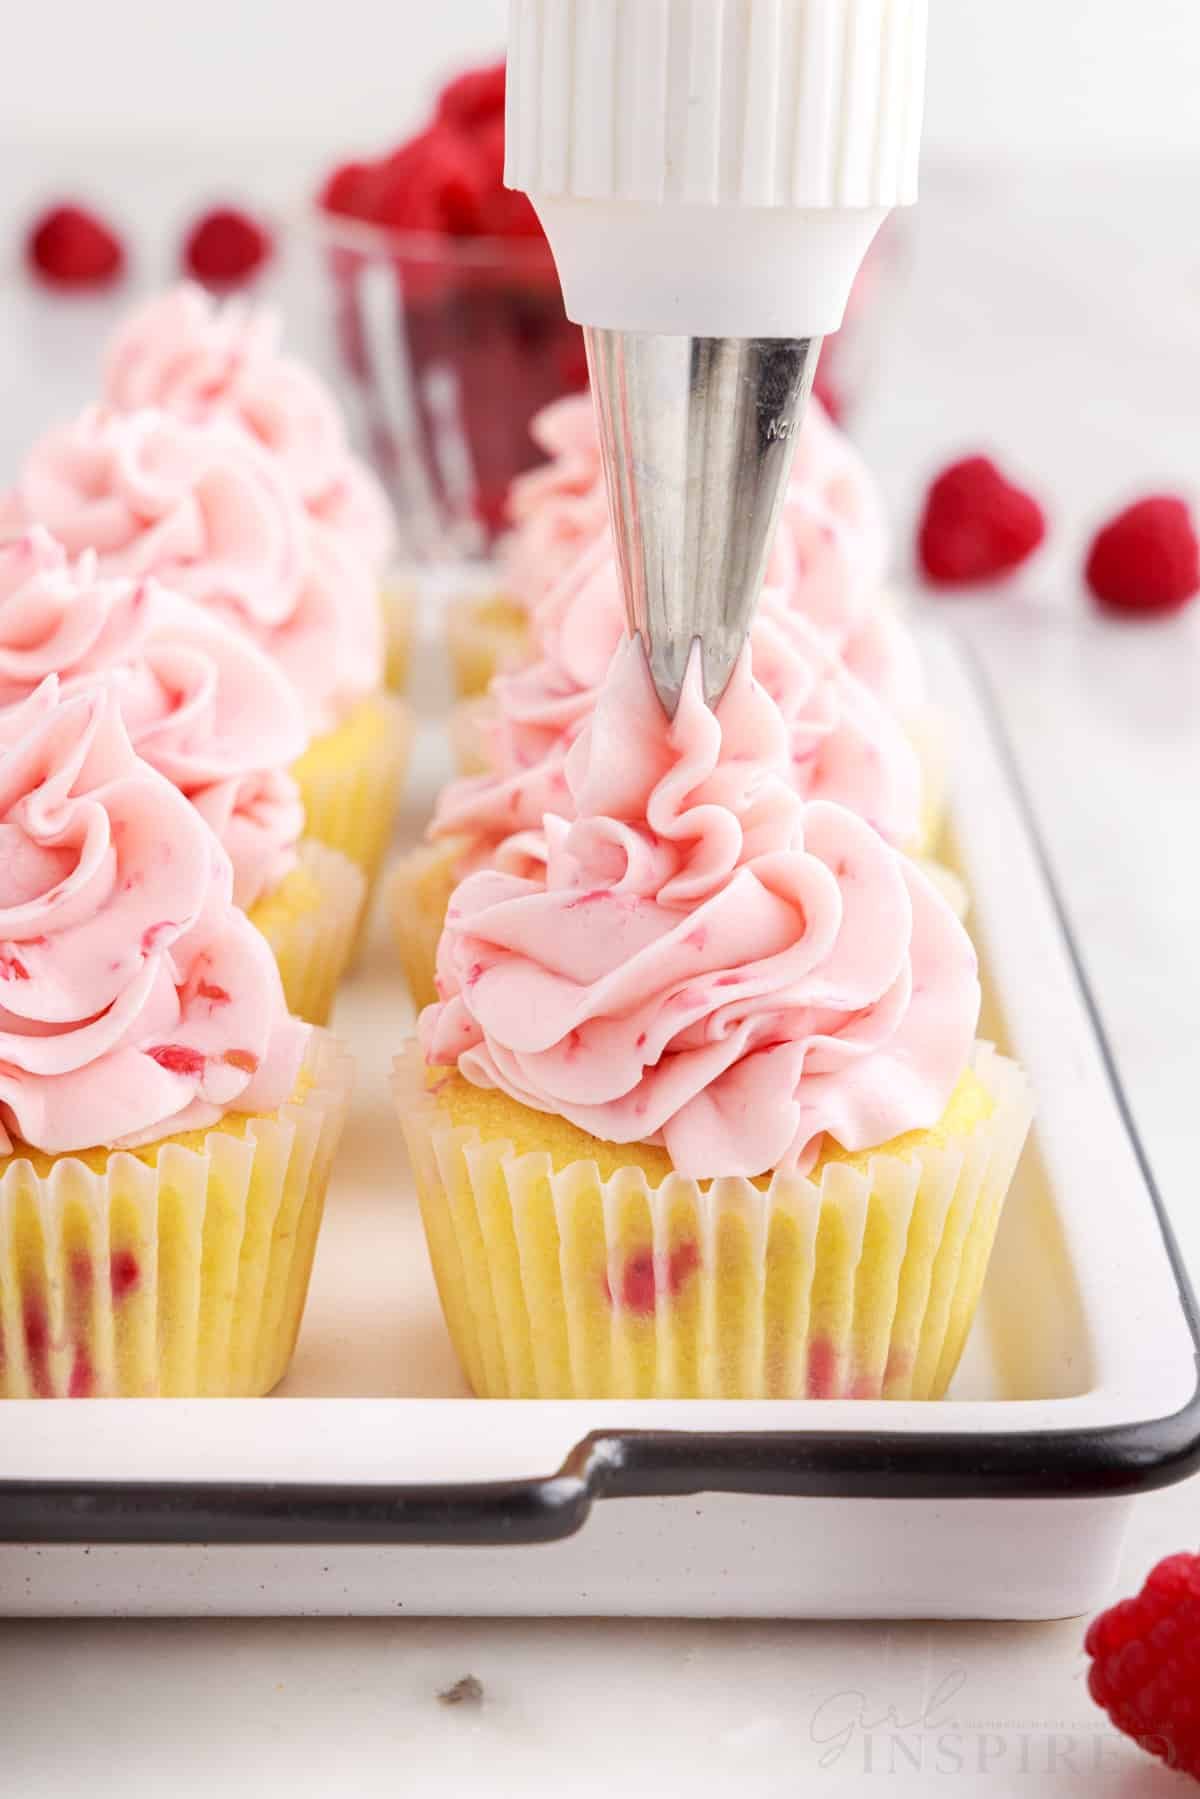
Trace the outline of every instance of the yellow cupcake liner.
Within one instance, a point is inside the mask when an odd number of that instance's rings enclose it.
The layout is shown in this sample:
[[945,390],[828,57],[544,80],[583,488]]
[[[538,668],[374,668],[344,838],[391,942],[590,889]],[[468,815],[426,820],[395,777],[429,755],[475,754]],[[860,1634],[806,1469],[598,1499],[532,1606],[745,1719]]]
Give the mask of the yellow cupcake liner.
[[458,701],[451,710],[448,728],[455,765],[460,775],[469,776],[488,772],[489,763],[485,747],[482,727],[492,708],[492,703],[488,697],[482,695]]
[[366,878],[362,870],[341,853],[311,838],[300,844],[298,865],[282,883],[249,911],[248,916],[269,943],[279,967],[288,1011],[318,1026],[327,1023],[339,983],[352,958],[364,905]]
[[401,695],[406,691],[410,674],[417,605],[414,590],[397,577],[390,577],[381,590],[384,643],[384,684],[390,692]]
[[987,1045],[979,1044],[971,1067],[991,1100],[991,1111],[968,1129],[915,1134],[870,1157],[865,1168],[831,1157],[812,1178],[776,1174],[765,1189],[745,1180],[723,1179],[704,1184],[672,1174],[652,1188],[639,1165],[620,1167],[604,1179],[593,1160],[556,1168],[545,1150],[517,1156],[511,1144],[453,1124],[431,1088],[415,1045],[395,1065],[395,1092],[410,1150],[433,1268],[448,1328],[470,1385],[480,1397],[853,1397],[931,1400],[945,1395],[974,1317],[1000,1213],[1030,1123],[1031,1105],[1024,1075]]
[[389,696],[377,695],[361,703],[337,729],[315,740],[293,768],[306,810],[306,834],[341,852],[364,871],[370,887],[386,855],[401,794],[411,738],[411,723],[404,705]]
[[461,699],[483,694],[494,676],[527,660],[531,652],[528,613],[520,603],[495,590],[486,594],[469,593],[453,597],[446,606],[446,640],[455,688]]
[[390,874],[387,900],[401,962],[414,1005],[418,1011],[436,998],[435,975],[437,950],[451,893],[458,883],[460,861],[468,847],[468,839],[456,836],[410,850],[397,859]]
[[231,1114],[209,1130],[167,1140],[147,1151],[7,1159],[0,1175],[0,1397],[241,1397],[265,1394],[279,1382],[290,1359],[302,1316],[328,1179],[351,1088],[351,1062],[332,1037],[315,1031],[294,1101],[272,1115],[244,1119]]

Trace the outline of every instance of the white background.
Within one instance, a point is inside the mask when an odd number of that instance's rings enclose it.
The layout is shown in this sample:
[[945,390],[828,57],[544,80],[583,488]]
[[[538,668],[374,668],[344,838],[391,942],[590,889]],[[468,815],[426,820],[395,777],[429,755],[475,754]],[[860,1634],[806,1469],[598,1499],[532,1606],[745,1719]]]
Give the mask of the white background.
[[[862,441],[886,486],[903,547],[926,469],[976,440],[996,447],[1047,496],[1055,517],[1054,554],[998,603],[1028,638],[1042,680],[1012,697],[1044,750],[1040,795],[1045,823],[1151,1156],[1187,1241],[1195,1244],[1195,1096],[1200,1084],[1196,722],[1200,714],[1200,606],[1165,627],[1104,627],[1082,601],[1077,572],[1090,523],[1128,491],[1195,481],[1200,400],[1200,247],[1193,242],[1200,134],[1200,0],[933,0],[930,163],[908,298],[894,321],[886,384],[861,422]],[[1181,1783],[1103,1732],[1084,1692],[1083,1624],[850,1626],[409,1621],[0,1625],[0,1790],[45,1799],[68,1793],[327,1799],[327,1795],[605,1793],[814,1795],[874,1792],[860,1760],[819,1771],[811,1731],[812,1696],[852,1687],[910,1717],[950,1669],[965,1674],[968,1712],[1005,1746],[1006,1762],[969,1767],[960,1778],[882,1775],[877,1788],[901,1799],[945,1792],[1011,1799],[1170,1799]],[[297,195],[325,156],[400,135],[442,71],[499,43],[504,0],[224,0],[23,2],[8,9],[0,120],[0,228],[49,186],[68,181],[117,198],[136,227],[143,281],[165,273],[168,222],[201,184]],[[0,481],[28,431],[82,400],[109,301],[50,308],[22,281],[13,258],[0,291]],[[1197,1483],[1142,1501],[1119,1582],[1131,1592],[1157,1556],[1197,1540]],[[435,1695],[469,1671],[485,1684],[485,1707],[445,1709]],[[1058,1730],[1085,1747],[1051,1771]],[[1019,163],[1003,174],[959,172],[976,158]],[[1090,165],[1077,175],[1050,172],[1053,160]],[[1062,738],[1095,752],[1064,759]],[[1133,166],[1162,153],[1164,171]],[[1058,703],[1035,705],[1056,681]]]
[[[211,0],[189,7],[176,0],[66,0],[40,5],[25,0],[5,14],[5,88],[0,103],[0,134],[30,147],[45,138],[129,137],[163,128],[198,141],[258,136],[300,138],[319,151],[370,146],[411,124],[434,78],[468,55],[500,46],[506,0],[337,0]],[[1200,107],[1195,103],[1200,67],[1200,9],[1195,0],[932,0],[932,59],[928,142],[931,153],[1070,157],[1162,149],[1200,151]]]

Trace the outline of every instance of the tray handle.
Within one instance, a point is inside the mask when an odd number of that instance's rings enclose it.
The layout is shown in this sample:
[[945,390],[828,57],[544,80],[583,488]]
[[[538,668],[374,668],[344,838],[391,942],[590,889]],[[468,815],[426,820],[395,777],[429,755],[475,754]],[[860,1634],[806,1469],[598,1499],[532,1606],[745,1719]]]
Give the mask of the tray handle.
[[409,1486],[270,1483],[91,1483],[0,1481],[0,1543],[114,1544],[162,1543],[334,1545],[520,1546],[564,1540],[582,1529],[596,1499],[674,1497],[703,1493],[869,1499],[1006,1499],[1128,1495],[1169,1485],[1200,1469],[1200,1380],[1195,1398],[1174,1416],[1125,1426],[1027,1433],[778,1432],[598,1431],[582,1439],[552,1475],[500,1482],[415,1484]]

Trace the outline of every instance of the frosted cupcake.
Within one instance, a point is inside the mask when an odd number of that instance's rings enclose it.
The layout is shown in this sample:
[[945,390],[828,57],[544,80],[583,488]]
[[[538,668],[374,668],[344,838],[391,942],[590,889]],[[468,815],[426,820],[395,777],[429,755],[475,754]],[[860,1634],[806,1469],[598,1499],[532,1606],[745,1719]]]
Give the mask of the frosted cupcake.
[[[625,634],[615,569],[606,553],[587,552],[544,609],[544,657],[516,675],[497,678],[480,726],[486,773],[457,780],[441,794],[429,832],[431,843],[400,858],[392,878],[391,902],[401,958],[417,1005],[433,999],[434,958],[449,895],[456,882],[494,859],[507,838],[540,828],[544,813],[572,817],[566,770],[568,753],[591,717],[604,677]],[[914,749],[892,712],[844,663],[825,634],[790,605],[780,590],[765,592],[750,636],[755,676],[780,707],[789,741],[788,774],[797,795],[847,805],[894,845],[919,855],[922,851],[921,771]]]
[[675,722],[666,724],[637,644],[618,655],[591,723],[567,759],[575,822],[547,818],[541,879],[485,869],[455,890],[438,955],[440,1002],[422,1014],[420,1041],[397,1065],[396,1085],[446,1320],[474,1391],[492,1396],[938,1397],[947,1390],[976,1307],[996,1226],[1030,1119],[1025,1082],[1014,1066],[974,1040],[980,998],[974,953],[960,924],[918,871],[845,807],[801,800],[788,781],[788,731],[743,658],[716,716],[704,706],[694,661]]
[[99,687],[64,698],[52,676],[26,701],[0,713],[0,1375],[0,1393],[10,1397],[257,1394],[271,1389],[286,1368],[301,1316],[329,1170],[348,1096],[347,1063],[330,1038],[288,1016],[271,950],[233,902],[231,864],[195,807],[133,752],[111,688]]
[[98,575],[91,551],[74,560],[39,526],[0,548],[0,712],[29,698],[48,674],[58,673],[65,696],[103,680],[112,688],[135,750],[196,806],[231,858],[234,899],[269,940],[280,968],[289,1011],[313,1023],[326,1023],[340,976],[351,959],[366,878],[344,855],[305,835],[304,803],[288,769],[307,744],[300,698],[283,673],[239,631],[153,581]]
[[104,362],[103,404],[125,413],[154,407],[195,426],[221,419],[236,423],[276,459],[308,513],[338,535],[370,568],[383,598],[387,685],[399,691],[406,686],[412,636],[412,599],[392,570],[395,545],[394,520],[386,497],[372,470],[350,452],[341,411],[331,391],[304,364],[280,351],[281,322],[272,310],[235,301],[217,304],[199,286],[184,284],[163,292],[134,313],[113,337]]
[[456,688],[464,699],[483,693],[495,675],[518,667],[536,652],[530,617],[579,555],[608,530],[608,511],[590,395],[566,397],[537,415],[529,431],[547,461],[513,482],[507,501],[512,528],[500,545],[500,587],[480,594],[459,596],[447,609],[447,637]]
[[72,555],[94,549],[100,574],[156,578],[243,632],[281,668],[300,694],[309,744],[293,769],[304,802],[307,834],[344,853],[372,880],[386,850],[407,754],[409,727],[402,707],[381,694],[381,625],[374,584],[364,561],[333,531],[307,514],[275,458],[232,423],[190,426],[161,412],[120,413],[94,410],[43,437],[30,453],[16,485],[0,502],[0,535],[12,536],[34,524],[44,525]]
[[[766,578],[822,634],[845,663],[903,722],[923,763],[921,839],[932,848],[940,837],[945,804],[945,761],[940,718],[927,702],[916,650],[885,590],[889,543],[881,495],[863,459],[815,399],[806,412]],[[539,439],[551,453],[551,462],[514,488],[512,507],[518,522],[506,547],[508,606],[524,610],[528,622],[520,641],[529,657],[544,654],[566,591],[596,577],[601,564],[608,563],[612,603],[619,595],[593,411],[588,396],[563,402],[546,416]],[[462,701],[451,726],[456,758],[462,773],[484,772],[486,760],[480,732],[481,700]],[[497,658],[481,620],[459,633],[481,659],[479,672],[515,664],[516,649]]]
[[[548,461],[513,484],[508,504],[514,527],[501,546],[502,593],[463,602],[451,622],[451,649],[460,691],[469,695],[483,692],[491,675],[540,651],[542,606],[588,550],[598,550],[609,537],[609,516],[593,408],[589,394],[562,400],[535,420],[531,431]],[[772,554],[767,583],[793,593],[805,614],[832,632],[836,648],[853,663],[848,642],[880,600],[890,548],[881,498],[865,463],[814,399],[806,414],[789,483],[787,502]]]

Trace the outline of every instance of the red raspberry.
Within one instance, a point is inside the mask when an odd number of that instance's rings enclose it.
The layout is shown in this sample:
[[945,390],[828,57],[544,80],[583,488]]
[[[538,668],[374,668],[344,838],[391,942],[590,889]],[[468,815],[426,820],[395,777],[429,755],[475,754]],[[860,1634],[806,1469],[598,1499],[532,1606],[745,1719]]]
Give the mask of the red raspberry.
[[271,235],[262,224],[242,211],[231,208],[216,208],[198,218],[189,230],[183,246],[182,260],[187,271],[198,281],[213,287],[233,286],[244,282],[268,261],[273,251]]
[[506,82],[506,64],[502,61],[493,65],[469,71],[447,84],[438,99],[437,114],[439,119],[467,132],[474,132],[498,115],[502,120],[505,104]]
[[329,176],[319,192],[318,201],[325,210],[353,218],[366,219],[371,216],[377,172],[374,164],[352,161],[339,166]]
[[65,204],[50,209],[33,222],[26,241],[26,258],[34,275],[50,285],[62,288],[106,286],[119,278],[125,263],[125,249],[112,227],[97,215],[76,205]]
[[986,582],[1014,571],[1041,545],[1046,533],[1046,516],[1034,496],[1008,481],[991,459],[979,455],[955,463],[936,479],[929,490],[918,536],[918,555],[927,578],[936,585],[964,585]]
[[435,124],[390,156],[379,171],[372,215],[375,222],[399,229],[426,231],[462,236],[478,235],[483,228],[483,205],[488,184],[486,172],[470,141],[445,126]]
[[1139,1596],[1123,1601],[1094,1620],[1084,1643],[1092,1662],[1088,1686],[1093,1698],[1107,1713],[1115,1726],[1172,1767],[1200,1778],[1200,1555],[1182,1553],[1164,1560],[1150,1574]]
[[1177,611],[1200,591],[1200,551],[1191,506],[1181,497],[1169,495],[1150,496],[1122,511],[1099,532],[1091,547],[1086,564],[1086,580],[1100,606],[1113,611],[1158,614]]

